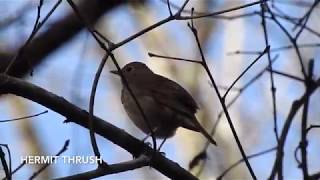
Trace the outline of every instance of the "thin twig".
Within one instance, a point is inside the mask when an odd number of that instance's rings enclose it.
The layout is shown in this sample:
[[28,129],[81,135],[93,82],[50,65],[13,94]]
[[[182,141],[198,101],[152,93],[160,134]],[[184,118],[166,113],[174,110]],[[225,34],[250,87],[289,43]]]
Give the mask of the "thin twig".
[[[295,80],[300,82],[305,83],[305,80],[296,76],[288,74],[288,73],[283,72],[275,70],[272,70],[273,73],[279,75],[284,76],[282,77],[287,77],[287,78]],[[266,70],[271,71],[269,68]]]
[[[268,11],[271,16],[271,18],[279,27],[285,34],[289,39],[294,47],[300,64],[301,70],[302,73],[304,77],[305,83],[308,83],[308,88],[304,94],[300,99],[293,102],[291,109],[286,120],[279,140],[277,152],[276,157],[269,179],[274,179],[277,173],[279,179],[283,179],[283,167],[284,147],[287,135],[293,120],[293,118],[302,105],[306,103],[308,100],[310,96],[317,87],[315,84],[317,84],[316,82],[312,80],[313,81],[308,80],[308,76],[304,67],[302,56],[299,48],[297,44],[297,39],[298,41],[299,36],[306,25],[306,24],[309,17],[308,15],[304,23],[301,27],[303,27],[296,35],[294,38],[278,20],[276,16],[273,13],[268,7],[266,3],[266,7],[267,7],[269,11]],[[319,3],[319,1],[315,1],[314,4]],[[312,9],[316,6],[314,5],[314,7],[309,8]],[[311,14],[312,10],[308,12]]]
[[[228,51],[227,55],[234,55],[241,54],[245,54],[252,55],[250,54],[257,55],[261,54],[261,51],[249,51],[235,50],[237,51],[229,52]],[[287,50],[293,49],[295,47],[292,45],[286,45],[288,46],[283,46],[275,48],[270,48],[270,52],[275,52]],[[307,43],[305,44],[301,44],[297,45],[299,49],[300,48],[315,48],[320,47],[320,44],[318,43]]]
[[214,16],[226,13],[237,10],[250,7],[258,4],[262,2],[260,1],[250,3],[240,6],[224,10],[215,12],[200,16],[192,16],[194,17],[188,16],[181,16],[181,12],[182,12],[189,1],[190,0],[186,0],[180,8],[173,16],[169,16],[157,22],[138,32],[119,42],[110,47],[110,51],[112,51],[131,41],[152,30],[156,28],[173,20],[186,20],[198,18],[204,18],[212,16]]
[[[276,89],[274,81],[273,69],[271,59],[271,54],[269,50],[267,53],[268,61],[268,63],[270,71],[269,76],[270,74],[270,79],[271,89],[270,87],[272,99],[273,115],[274,131],[276,140],[279,141],[278,127],[277,114],[276,93]],[[261,5],[260,3],[261,13],[261,23],[263,30],[265,45],[265,46],[269,46],[269,35],[267,29],[267,25],[265,19],[265,11],[267,8],[267,3],[265,0]]]
[[267,46],[261,54],[246,68],[233,82],[229,87],[225,93],[222,98],[225,100],[226,97],[229,92],[245,73],[260,59],[261,59],[261,58],[265,53],[269,51],[270,47],[271,46]]
[[45,111],[32,115],[21,117],[12,119],[4,120],[0,120],[0,123],[6,122],[10,122],[26,119],[31,118],[42,115],[43,114],[48,113],[48,110],[45,110]]
[[[4,179],[11,180],[12,178],[12,168],[11,157],[11,153],[9,148],[8,145],[4,144],[0,144],[0,158],[2,166],[6,176],[5,177]],[[5,158],[5,154],[2,149],[2,146],[6,148],[8,153],[9,159],[9,167],[8,165]]]
[[[12,176],[14,174],[19,170],[25,165],[26,165],[27,161],[24,161],[14,169],[11,174]],[[5,180],[4,178],[3,180]]]
[[149,57],[153,57],[167,59],[175,60],[180,61],[184,61],[188,62],[197,63],[201,64],[201,61],[188,59],[175,57],[167,56],[160,55],[152,53],[148,52],[150,53],[148,53]]
[[[225,175],[238,165],[242,163],[243,161],[244,163],[244,159],[240,159],[225,170],[217,177],[217,180],[221,180]],[[277,147],[274,147],[269,149],[253,154],[248,156],[247,158],[249,159],[257,157],[271,152],[277,149]]]
[[304,30],[307,23],[309,19],[311,14],[315,7],[319,4],[320,0],[315,0],[313,4],[306,13],[304,17],[303,16],[302,21],[304,21],[296,35],[294,39],[297,40],[301,34],[303,30]]
[[[229,15],[231,16],[219,15],[209,16],[206,18],[211,18],[225,20],[233,20],[238,19],[244,17],[251,17],[259,14],[259,12],[258,11],[254,11],[252,12],[236,15]],[[194,11],[193,14],[196,15],[206,15],[210,13],[211,12],[206,12]],[[171,2],[169,2],[169,5],[174,9],[175,9],[179,10],[180,8],[179,6]],[[191,14],[191,10],[188,10],[186,9],[181,12]],[[167,0],[162,0],[160,1],[167,4],[168,7],[168,5]]]
[[[63,0],[58,0],[56,4],[53,7],[48,13],[42,21],[40,23],[40,17],[41,9],[43,2],[43,0],[40,0],[37,13],[37,17],[31,33],[27,40],[24,44],[13,57],[9,64],[6,68],[4,72],[4,73],[8,74],[9,73],[11,68],[17,60],[24,52],[26,48],[30,43],[37,33],[49,18],[57,8],[60,4],[62,1]],[[32,71],[31,74],[32,76]]]
[[[238,94],[226,105],[228,109],[231,107],[242,94],[242,93],[247,89],[255,82],[267,71],[268,67],[268,66],[262,70],[255,76],[250,80],[242,87],[240,89]],[[218,126],[221,121],[222,116],[224,113],[224,111],[222,109],[218,114],[217,118],[212,129],[211,130],[210,135],[214,135]],[[209,141],[207,141],[203,149],[199,154],[200,154],[206,151],[210,144]],[[197,174],[200,174],[204,167],[205,163],[203,163],[200,169]],[[279,56],[275,56],[272,60],[272,63],[276,61],[274,60],[277,60]],[[194,157],[192,161],[195,159]],[[194,156],[197,157],[198,155]]]
[[203,15],[189,16],[181,16],[177,19],[182,20],[196,19],[210,17],[215,16],[217,15],[226,13],[238,10],[249,7],[256,5],[257,5],[263,2],[264,1],[257,1],[243,5],[232,8],[231,8],[224,10],[216,12],[204,14]]
[[300,62],[301,71],[304,77],[305,80],[307,76],[307,75],[306,71],[304,67],[303,60],[299,49],[297,43],[297,39],[294,38],[279,21],[275,16],[266,3],[265,7],[268,8],[268,11],[271,16],[271,18],[279,27],[285,34],[288,38],[294,47],[295,50],[298,58],[299,64]]
[[166,0],[168,9],[169,11],[170,16],[174,15],[172,13],[170,2],[169,1],[171,0]]
[[115,164],[112,164],[107,167],[104,167],[98,166],[98,168],[94,170],[80,173],[74,175],[58,178],[54,180],[72,180],[87,179],[91,179],[99,177],[106,175],[118,173],[132,170],[140,168],[145,166],[148,165],[148,164],[150,160],[147,156],[143,155],[135,159],[128,161]]
[[[289,18],[285,16],[283,16],[273,12],[274,16],[275,16],[287,21],[288,22],[294,25],[296,25],[302,27],[302,25],[297,23],[295,19]],[[305,30],[314,35],[318,37],[320,37],[320,33],[306,25],[304,26]],[[271,19],[271,18],[266,16],[266,18]]]
[[191,19],[191,26],[189,23],[188,26],[192,32],[196,41],[197,45],[199,51],[201,56],[202,62],[201,64],[207,73],[214,88],[215,92],[216,93],[221,104],[228,122],[231,130],[236,142],[242,156],[249,171],[252,178],[255,179],[256,179],[256,177],[252,168],[243,149],[240,141],[233,124],[227,108],[225,104],[225,100],[222,97],[220,93],[213,77],[207,65],[207,63],[203,52],[201,46],[200,42],[198,37],[197,30],[193,25],[193,19]]
[[311,129],[316,128],[320,128],[320,125],[311,125],[307,128],[307,131],[308,133]]
[[[99,66],[94,79],[90,95],[89,108],[89,132],[91,143],[94,153],[94,154],[97,158],[101,158],[101,154],[98,147],[95,136],[93,117],[94,111],[94,103],[96,91],[99,79],[100,76],[104,66],[109,56],[107,53],[102,59]],[[79,18],[85,25],[94,38],[96,39],[100,46],[101,47],[106,48],[104,44],[98,38],[91,27],[80,13],[76,6],[73,2],[72,0],[67,1],[74,11]],[[99,166],[107,166],[107,163],[103,161],[99,161]]]
[[[95,95],[97,90],[98,82],[104,66],[108,58],[108,54],[106,54],[102,59],[96,72],[92,87],[90,96],[89,105],[89,119],[90,133],[90,137],[95,156],[99,158],[101,158],[101,154],[100,154],[96,140],[94,133],[94,123],[93,119],[94,109]],[[103,161],[101,164],[99,161],[99,166],[103,165],[106,166],[107,164],[107,163]]]
[[279,167],[283,165],[284,147],[287,136],[294,117],[300,108],[305,102],[308,97],[312,95],[314,91],[318,88],[318,82],[320,85],[320,79],[316,80],[318,81],[312,82],[310,89],[308,90],[310,91],[306,91],[299,99],[294,101],[292,104],[291,108],[287,117],[281,133],[278,145],[276,157],[272,170],[271,175],[270,173],[269,179],[274,179],[279,169]]
[[[308,113],[310,100],[310,97],[307,97],[305,102],[303,108],[301,123],[301,140],[299,144],[301,155],[301,167],[303,174],[304,179],[308,179],[309,175],[308,170],[307,148],[308,145],[307,136]],[[307,92],[310,91],[311,86],[309,82],[313,82],[312,81],[314,66],[314,60],[310,60],[309,62],[308,73],[308,79],[306,79],[305,87]]]
[[[31,177],[29,179],[31,180],[35,178],[43,171],[48,167],[50,166],[50,163],[43,165],[40,169],[33,173]],[[59,156],[64,152],[66,151],[69,145],[70,141],[71,140],[66,140],[61,150],[54,156],[52,157],[55,159]]]

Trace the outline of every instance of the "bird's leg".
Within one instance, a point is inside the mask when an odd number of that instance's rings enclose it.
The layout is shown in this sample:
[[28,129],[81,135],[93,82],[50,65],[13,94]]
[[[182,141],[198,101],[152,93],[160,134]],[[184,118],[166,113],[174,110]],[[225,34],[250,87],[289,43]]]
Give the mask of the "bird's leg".
[[145,137],[140,141],[145,142],[151,135],[151,133],[150,133],[145,136],[147,137]]
[[[142,142],[143,143],[150,147],[153,145],[149,142],[144,142],[153,134],[151,132],[147,134],[146,137],[145,137],[141,140]],[[154,133],[158,128],[156,126],[153,130]],[[133,155],[133,159],[136,159],[135,155],[134,157]]]
[[[147,134],[146,137],[145,137],[141,140],[144,144],[145,142],[145,141],[153,134],[151,132]],[[159,127],[156,127],[151,131],[155,132],[158,128]],[[147,142],[145,143],[149,146],[151,146],[151,143]]]
[[161,143],[157,151],[161,153],[161,154],[165,156],[165,152],[160,152],[160,150],[163,145],[167,139],[168,138],[164,138]]

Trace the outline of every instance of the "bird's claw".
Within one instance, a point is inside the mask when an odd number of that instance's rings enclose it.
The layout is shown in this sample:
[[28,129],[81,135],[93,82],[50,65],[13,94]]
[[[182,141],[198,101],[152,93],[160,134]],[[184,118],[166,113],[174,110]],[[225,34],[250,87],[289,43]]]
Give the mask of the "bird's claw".
[[166,153],[164,152],[157,151],[163,156],[166,156]]
[[150,147],[153,145],[149,142],[145,142],[143,143]]

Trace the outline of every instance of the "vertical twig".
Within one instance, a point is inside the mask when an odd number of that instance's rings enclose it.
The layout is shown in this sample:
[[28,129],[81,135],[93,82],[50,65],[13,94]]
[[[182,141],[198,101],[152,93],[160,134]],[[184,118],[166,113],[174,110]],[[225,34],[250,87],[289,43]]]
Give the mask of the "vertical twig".
[[[308,144],[307,137],[307,133],[308,115],[309,103],[310,97],[307,97],[305,102],[304,104],[302,116],[301,125],[301,141],[299,145],[300,146],[301,158],[301,167],[303,174],[304,179],[308,179],[309,176],[308,171],[307,149]],[[314,65],[314,60],[310,60],[309,62],[308,71],[308,79],[307,79],[305,84],[306,90],[308,93],[310,91],[313,73]]]
[[201,63],[203,67],[207,73],[213,86],[216,93],[224,111],[231,130],[234,137],[236,141],[238,147],[248,169],[250,174],[253,179],[257,179],[251,166],[242,147],[241,143],[239,139],[233,124],[227,108],[225,104],[225,99],[223,99],[220,93],[212,75],[207,65],[205,57],[201,47],[197,33],[197,29],[193,26],[193,19],[191,19],[191,26],[188,22],[188,26],[192,32],[195,38],[201,57],[202,60]]
[[[19,57],[23,54],[25,50],[37,33],[57,8],[60,4],[62,1],[63,0],[58,0],[57,2],[45,17],[40,23],[40,18],[41,8],[43,4],[43,0],[40,0],[39,3],[37,14],[37,17],[31,33],[24,45],[22,46],[14,56],[5,70],[4,73],[10,73],[10,70],[13,65]],[[32,76],[32,71],[31,74]]]
[[[312,95],[312,94],[318,87],[318,86],[314,84],[320,83],[320,79],[319,78],[316,82],[312,81],[311,83],[310,81],[310,87],[309,91],[305,91],[305,92],[299,99],[294,101],[292,104],[290,111],[286,119],[280,136],[277,150],[276,157],[269,179],[274,179],[278,171],[280,166],[284,166],[283,165],[284,147],[286,139],[287,136],[294,117],[300,108],[305,102],[308,97]],[[277,177],[280,178],[284,178],[282,177]]]
[[[30,178],[29,179],[31,180],[35,178],[43,171],[48,167],[50,166],[50,163],[43,165],[38,171],[34,172]],[[69,145],[70,141],[71,140],[66,140],[62,148],[54,157],[55,160],[56,158],[56,157],[60,156],[62,153],[66,151]]]
[[169,1],[171,0],[167,0],[167,5],[170,16],[170,17],[174,15],[173,14],[171,8],[170,2]]
[[[95,136],[93,116],[94,114],[94,106],[95,96],[100,76],[102,72],[104,66],[109,56],[108,52],[102,59],[96,72],[94,80],[92,86],[90,95],[89,106],[89,118],[88,122],[89,128],[89,134],[92,147],[94,153],[97,158],[101,158],[101,154],[99,150]],[[73,2],[72,0],[67,0],[67,1],[74,11],[79,18],[85,25],[91,34],[96,40],[102,48],[107,49],[107,47],[105,47],[104,43],[100,41],[98,37],[95,35],[94,31],[89,24],[85,20],[80,13],[76,6]],[[98,167],[99,166],[107,166],[107,163],[104,161],[99,161]]]
[[[271,60],[271,54],[269,50],[267,53],[269,69],[271,70],[269,74],[270,76],[271,90],[272,98],[273,114],[274,124],[274,128],[275,136],[278,143],[279,140],[278,129],[277,116],[276,91],[274,80],[272,63]],[[269,10],[266,8],[268,8],[266,4],[267,3],[265,0],[264,2],[260,4],[261,10],[261,22],[263,30],[265,43],[266,46],[269,46],[269,40],[268,36],[267,27],[265,19],[265,10]]]
[[[5,153],[4,153],[2,148],[0,144],[0,157],[1,163],[3,167],[6,177],[7,180],[11,180],[12,179],[11,170],[11,159],[9,156],[9,163],[10,163],[9,168],[5,158]],[[9,150],[8,151],[9,153]]]

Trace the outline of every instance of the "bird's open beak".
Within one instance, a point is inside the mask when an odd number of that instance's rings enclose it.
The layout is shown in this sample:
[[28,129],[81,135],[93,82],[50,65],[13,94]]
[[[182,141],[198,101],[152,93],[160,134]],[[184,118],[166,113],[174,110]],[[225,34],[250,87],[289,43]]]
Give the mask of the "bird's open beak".
[[109,72],[117,75],[119,75],[119,72],[117,70],[113,70]]

